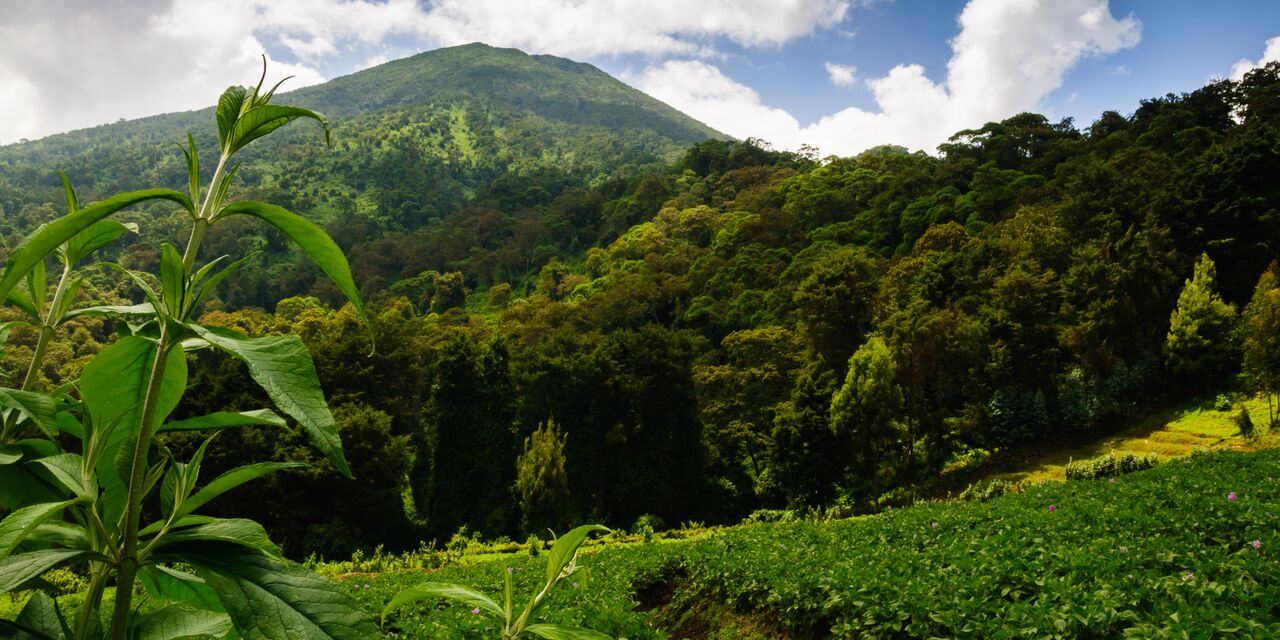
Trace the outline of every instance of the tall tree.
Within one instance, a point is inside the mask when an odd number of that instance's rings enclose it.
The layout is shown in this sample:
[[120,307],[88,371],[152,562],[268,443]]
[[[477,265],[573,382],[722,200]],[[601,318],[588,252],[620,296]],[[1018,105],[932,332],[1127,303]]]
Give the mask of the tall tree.
[[569,490],[566,470],[565,439],[554,419],[549,419],[525,440],[524,451],[517,460],[516,482],[515,489],[521,507],[521,528],[527,533],[538,533],[547,530],[562,530],[565,518],[565,504]]
[[1232,334],[1236,313],[1234,306],[1224,301],[1216,290],[1216,271],[1214,263],[1207,254],[1202,254],[1195,266],[1193,277],[1186,281],[1170,320],[1170,326],[1164,349],[1165,360],[1171,372],[1185,380],[1200,380],[1208,384],[1222,375],[1232,359]]
[[1280,391],[1280,263],[1273,261],[1270,266],[1260,277],[1251,300],[1244,310],[1242,321],[1244,343],[1243,366],[1253,388],[1266,396],[1269,410],[1269,425],[1274,426],[1276,422],[1276,410],[1275,397]]
[[876,335],[867,340],[850,358],[847,375],[843,384],[833,397],[830,406],[830,426],[838,441],[849,454],[849,465],[846,471],[847,490],[852,496],[873,499],[893,480],[895,469],[891,461],[906,434],[901,422],[904,406],[903,392],[895,382],[896,368],[893,355],[883,337]]

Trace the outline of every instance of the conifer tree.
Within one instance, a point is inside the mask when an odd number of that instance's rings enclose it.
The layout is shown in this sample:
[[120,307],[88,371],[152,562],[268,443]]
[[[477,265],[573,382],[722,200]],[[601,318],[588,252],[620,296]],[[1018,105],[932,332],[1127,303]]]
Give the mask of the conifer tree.
[[566,436],[562,434],[554,419],[550,419],[525,440],[524,451],[518,458],[515,489],[519,500],[522,516],[522,528],[528,533],[537,533],[556,528],[564,523],[564,504],[568,494],[568,483],[565,465],[565,448]]
[[1216,290],[1216,267],[1207,254],[1202,254],[1195,266],[1192,278],[1186,281],[1178,299],[1177,305],[1171,317],[1164,350],[1165,361],[1172,373],[1184,380],[1203,380],[1207,385],[1222,375],[1232,359],[1232,330],[1236,315],[1234,306],[1224,301]]

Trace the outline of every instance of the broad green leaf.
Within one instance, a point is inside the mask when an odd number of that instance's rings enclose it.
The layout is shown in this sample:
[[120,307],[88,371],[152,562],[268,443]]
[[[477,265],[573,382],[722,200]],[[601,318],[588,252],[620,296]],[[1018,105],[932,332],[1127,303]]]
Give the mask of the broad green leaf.
[[152,597],[163,601],[180,602],[198,609],[216,612],[225,612],[224,608],[214,592],[203,580],[197,576],[163,566],[156,565],[142,568],[139,572],[139,579],[147,593]]
[[34,322],[38,324],[42,321],[40,310],[37,309],[29,293],[20,289],[11,289],[7,295],[6,300],[23,312]]
[[282,554],[259,523],[246,519],[217,519],[207,523],[170,532],[163,537],[156,547],[157,552],[174,553],[174,547],[193,542],[219,542],[236,545],[240,545],[258,550],[277,558],[283,559]]
[[225,545],[208,545],[205,552],[189,552],[183,557],[218,595],[240,635],[247,640],[291,640],[302,638],[313,640],[361,640],[379,636],[378,628],[360,605],[338,586],[325,578],[294,565],[287,564],[250,549]]
[[212,345],[243,360],[248,366],[251,375],[279,408],[299,422],[314,444],[331,462],[338,471],[350,478],[351,472],[343,454],[336,423],[327,406],[310,354],[297,336],[271,336],[256,338],[248,338],[225,329],[209,328],[191,324],[190,328]]
[[[124,497],[128,483],[128,472],[122,473],[117,469],[117,459],[131,460],[133,445],[137,439],[143,400],[145,396],[157,347],[151,340],[135,336],[129,336],[121,339],[98,354],[84,369],[80,383],[81,395],[90,414],[100,421],[115,421],[116,425],[110,432],[98,463],[99,479],[109,498],[104,504],[103,518],[113,522],[124,506]],[[176,349],[167,354],[167,362],[160,389],[155,419],[161,423],[176,406],[185,390],[187,375],[187,365],[184,352]]]
[[368,321],[360,295],[352,277],[348,262],[341,250],[323,229],[302,217],[279,206],[251,201],[239,201],[228,204],[218,217],[240,214],[254,216],[276,227],[301,248],[325,273],[348,299],[367,326]]
[[179,509],[179,518],[184,517],[192,513],[218,496],[241,485],[263,476],[283,470],[308,467],[303,463],[266,462],[247,465],[230,470],[220,475],[207,485],[185,500]]
[[[175,521],[171,528],[176,529],[210,523],[219,519],[207,516],[186,516]],[[161,530],[166,522],[162,520],[158,520],[139,530],[139,536],[148,536]]]
[[141,615],[137,618],[133,640],[171,640],[175,638],[194,639],[212,639],[224,637],[232,628],[231,618],[224,613],[191,609],[184,606],[175,604],[153,612]]
[[[81,395],[90,413],[100,420],[119,420],[120,425],[112,434],[112,440],[135,436],[139,425],[141,406],[145,397],[157,346],[154,342],[137,336],[128,336],[105,349],[85,367],[80,380]],[[156,421],[162,421],[177,405],[185,389],[187,374],[186,356],[179,350],[174,350],[168,354],[156,412]]]
[[133,305],[112,305],[87,307],[70,311],[63,317],[64,321],[79,317],[97,317],[104,316],[118,318],[135,319],[140,316],[156,316],[156,310],[150,302]]
[[58,433],[56,407],[53,397],[48,394],[14,389],[0,389],[0,410],[9,411],[15,411],[37,425],[47,436],[54,437]]
[[[0,509],[13,510],[32,504],[62,501],[66,498],[65,494],[56,490],[23,464],[0,465]],[[31,458],[30,454],[24,450],[24,457]]]
[[0,445],[0,465],[8,465],[20,461],[24,453],[20,448],[14,445]]
[[573,560],[579,547],[592,532],[608,532],[609,529],[600,525],[583,525],[558,538],[549,553],[546,579],[548,583],[555,581],[561,573]]
[[11,291],[31,270],[64,243],[97,222],[127,207],[151,200],[161,199],[171,201],[190,209],[191,205],[189,198],[179,192],[166,189],[151,189],[120,194],[96,203],[47,224],[29,236],[8,255],[0,282],[0,299],[8,299]]
[[60,513],[67,507],[77,503],[80,498],[56,503],[48,503],[26,506],[11,513],[0,522],[0,561],[12,554],[19,544],[41,524],[50,518]]
[[96,486],[85,486],[82,470],[83,460],[79,454],[65,453],[58,455],[40,458],[31,463],[34,466],[38,466],[48,472],[56,483],[76,496],[87,498],[93,498],[97,496]]
[[426,583],[413,588],[398,592],[389,603],[383,608],[381,616],[384,620],[388,614],[407,605],[427,599],[443,598],[463,603],[469,606],[487,611],[502,619],[504,615],[502,608],[488,596],[466,587],[460,585],[448,583]]
[[114,241],[127,233],[138,233],[138,226],[133,223],[124,223],[113,220],[107,219],[96,222],[67,241],[57,252],[63,264],[73,266],[104,246]]
[[[29,634],[36,632],[42,637],[55,640],[70,638],[72,633],[53,599],[41,591],[37,591],[30,597],[15,621],[19,625]],[[17,638],[25,637],[18,634]]]
[[51,549],[11,555],[0,562],[0,594],[6,593],[41,575],[45,572],[56,567],[61,564],[83,557],[96,554],[82,550]]
[[90,550],[92,546],[87,530],[79,525],[64,521],[56,521],[42,523],[33,532],[28,535],[27,540],[48,547],[57,546],[70,549]]
[[257,139],[267,135],[273,131],[299,118],[310,118],[320,123],[324,130],[326,145],[331,143],[328,121],[322,114],[304,108],[280,105],[260,104],[240,114],[233,124],[229,135],[223,142],[224,154],[230,155]]
[[234,125],[241,113],[246,101],[250,99],[250,93],[248,88],[241,86],[230,86],[220,97],[215,112],[215,117],[218,127],[220,145],[224,152],[228,149],[228,142]]
[[179,431],[220,430],[248,426],[273,426],[282,427],[286,426],[286,421],[269,409],[258,410],[238,413],[224,412],[219,412],[185,420],[167,423],[160,427],[159,432]]
[[186,277],[182,256],[172,244],[165,242],[162,246],[160,269],[162,287],[161,292],[162,299],[170,317],[184,319],[184,305]]
[[581,628],[547,624],[534,624],[526,627],[525,632],[550,640],[614,640],[611,636],[598,632]]

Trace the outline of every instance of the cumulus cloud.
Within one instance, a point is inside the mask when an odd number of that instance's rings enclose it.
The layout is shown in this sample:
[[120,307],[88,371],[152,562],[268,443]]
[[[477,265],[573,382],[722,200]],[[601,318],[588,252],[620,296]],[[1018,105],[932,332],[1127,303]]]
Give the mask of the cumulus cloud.
[[785,110],[764,106],[756,91],[727,77],[716,67],[703,61],[693,60],[672,60],[648,68],[639,75],[624,75],[623,79],[654,97],[677,108],[722,132],[741,139],[752,137],[761,138],[777,144],[790,145],[800,127],[799,122]]
[[381,61],[406,49],[387,49],[392,39],[411,50],[481,41],[495,45],[578,58],[625,54],[705,56],[718,55],[712,43],[720,37],[746,47],[773,47],[841,22],[849,9],[850,0],[705,0],[695,4],[677,0],[258,0],[61,0],[54,2],[0,2],[0,143],[126,118],[211,105],[223,86],[256,80],[262,52],[279,51],[286,60],[271,60],[272,77],[295,76],[286,89],[324,81],[329,67],[345,72]]
[[827,62],[825,68],[828,74],[830,80],[834,85],[842,87],[849,87],[855,85],[856,67]]
[[[879,110],[873,111],[852,107],[827,116],[808,126],[783,127],[783,116],[760,102],[757,95],[722,74],[690,96],[677,91],[697,79],[674,77],[689,73],[706,79],[713,76],[707,68],[669,62],[639,74],[635,85],[711,125],[735,136],[756,135],[788,149],[811,144],[826,153],[852,154],[880,144],[896,144],[930,151],[956,131],[1032,109],[1060,85],[1067,72],[1084,57],[1113,53],[1138,44],[1142,26],[1132,17],[1118,19],[1112,15],[1105,0],[970,0],[958,19],[960,32],[951,43],[953,52],[944,82],[933,82],[919,64],[901,64],[884,76],[866,81]],[[758,127],[751,124],[758,114],[770,115]],[[724,100],[718,101],[708,91],[724,90]]]
[[1230,74],[1230,78],[1235,81],[1241,81],[1245,74],[1254,69],[1259,68],[1271,62],[1280,61],[1280,35],[1270,39],[1266,42],[1263,54],[1261,58],[1255,62],[1247,59],[1242,59],[1235,63],[1232,68]]

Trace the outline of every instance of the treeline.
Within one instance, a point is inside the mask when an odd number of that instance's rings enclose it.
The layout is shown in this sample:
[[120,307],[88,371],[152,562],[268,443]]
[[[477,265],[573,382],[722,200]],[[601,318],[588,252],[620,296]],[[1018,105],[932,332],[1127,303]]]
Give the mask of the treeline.
[[[985,450],[1109,427],[1142,402],[1171,391],[1206,391],[1241,369],[1270,397],[1280,383],[1280,294],[1273,269],[1280,236],[1280,66],[1274,63],[1239,82],[1218,81],[1192,93],[1147,100],[1129,117],[1110,111],[1086,128],[1028,113],[955,135],[936,156],[883,146],[851,158],[816,159],[741,142],[699,142],[669,169],[631,167],[585,183],[552,171],[497,175],[439,222],[413,227],[397,223],[394,205],[334,216],[329,227],[348,252],[372,308],[376,350],[350,309],[331,309],[332,296],[305,270],[270,252],[259,275],[241,281],[205,319],[254,333],[297,332],[314,353],[357,480],[343,480],[317,459],[313,469],[248,486],[225,508],[265,523],[292,554],[340,554],[372,545],[414,546],[422,536],[442,542],[461,527],[486,536],[521,536],[586,520],[627,527],[644,513],[675,523],[733,521],[760,507],[839,505],[857,511],[928,483],[949,465]],[[215,367],[196,367],[186,412],[255,408],[264,403],[237,364],[203,352]],[[212,470],[249,457],[310,456],[296,433],[251,429],[221,435],[205,464]],[[405,187],[404,202],[432,196],[428,180]],[[74,375],[75,349],[47,375]],[[83,346],[107,339],[104,327],[84,327]],[[279,294],[299,294],[268,311],[252,308]]]

